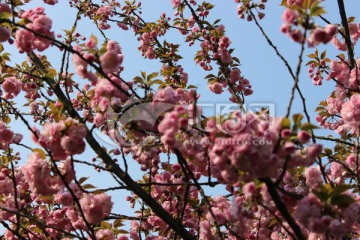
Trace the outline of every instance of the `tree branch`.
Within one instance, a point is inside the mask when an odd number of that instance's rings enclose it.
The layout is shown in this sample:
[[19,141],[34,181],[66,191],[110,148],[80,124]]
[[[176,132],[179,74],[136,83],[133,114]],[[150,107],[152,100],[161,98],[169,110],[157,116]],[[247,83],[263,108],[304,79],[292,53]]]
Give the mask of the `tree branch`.
[[344,29],[345,33],[344,37],[347,48],[348,59],[350,62],[350,70],[354,68],[356,65],[354,57],[354,54],[351,40],[350,35],[345,8],[343,0],[337,0],[339,9],[339,11],[341,18],[342,25]]

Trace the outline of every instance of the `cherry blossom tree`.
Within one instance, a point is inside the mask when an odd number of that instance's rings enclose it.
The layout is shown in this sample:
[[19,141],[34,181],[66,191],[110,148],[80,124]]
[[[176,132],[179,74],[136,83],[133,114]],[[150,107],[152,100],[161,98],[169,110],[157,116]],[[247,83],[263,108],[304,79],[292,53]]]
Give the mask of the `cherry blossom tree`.
[[[235,54],[236,42],[232,42],[226,31],[228,27],[210,17],[216,6],[209,1],[175,0],[163,3],[173,7],[173,13],[163,13],[154,21],[148,21],[139,1],[93,0],[69,0],[67,6],[74,15],[65,17],[74,21],[70,29],[53,29],[54,22],[62,20],[47,14],[48,8],[60,5],[57,0],[32,1],[28,0],[1,0],[0,5],[0,218],[4,239],[220,239],[358,239],[360,235],[360,162],[359,158],[360,96],[360,60],[356,58],[355,48],[360,35],[360,26],[355,17],[347,16],[343,0],[337,0],[339,23],[331,22],[325,17],[327,0],[288,0],[268,2],[264,0],[235,0],[234,9],[227,9],[238,14],[239,20],[257,28],[271,50],[280,60],[293,84],[286,115],[273,117],[267,108],[254,112],[245,111],[246,98],[253,93],[252,85]],[[266,9],[271,3],[283,6],[282,23],[279,33],[289,37],[289,43],[300,47],[297,64],[293,68],[261,24],[267,18]],[[152,73],[141,72],[140,76],[125,77],[126,70],[124,49],[109,32],[132,32],[140,55],[148,62],[160,65]],[[308,70],[308,80],[317,85],[333,83],[335,87],[326,100],[309,107],[299,84],[301,73]],[[229,96],[229,103],[238,108],[227,114],[208,115],[198,102],[202,93]],[[202,73],[209,89],[197,89],[195,81],[181,64],[185,49],[191,49],[196,70]],[[88,35],[80,26],[84,20],[96,27],[96,32]],[[292,112],[295,96],[299,96],[302,113]],[[99,131],[114,143],[109,147],[97,137]],[[100,175],[111,177],[111,181],[94,186]],[[79,174],[84,167],[96,170],[86,178]],[[325,47],[337,53],[331,57],[317,47]],[[174,37],[183,41],[182,45],[171,41]],[[329,129],[317,135],[317,128]],[[316,118],[309,113],[314,110],[317,114]]]

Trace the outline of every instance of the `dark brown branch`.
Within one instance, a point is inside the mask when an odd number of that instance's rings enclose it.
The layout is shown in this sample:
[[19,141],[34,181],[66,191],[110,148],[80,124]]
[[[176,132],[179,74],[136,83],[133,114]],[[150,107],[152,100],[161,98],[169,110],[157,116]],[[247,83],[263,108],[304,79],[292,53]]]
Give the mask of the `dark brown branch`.
[[259,179],[266,184],[267,188],[268,191],[277,208],[289,225],[293,231],[298,240],[303,240],[307,240],[306,239],[297,223],[295,221],[287,209],[286,206],[281,199],[278,193],[274,184],[270,178],[261,178],[263,179]]
[[342,25],[344,29],[345,33],[345,36],[342,37],[344,37],[347,48],[348,59],[350,62],[350,70],[354,68],[356,64],[355,62],[353,49],[352,42],[350,37],[350,33],[348,25],[346,13],[344,4],[343,0],[337,0],[339,9],[339,11],[341,18]]

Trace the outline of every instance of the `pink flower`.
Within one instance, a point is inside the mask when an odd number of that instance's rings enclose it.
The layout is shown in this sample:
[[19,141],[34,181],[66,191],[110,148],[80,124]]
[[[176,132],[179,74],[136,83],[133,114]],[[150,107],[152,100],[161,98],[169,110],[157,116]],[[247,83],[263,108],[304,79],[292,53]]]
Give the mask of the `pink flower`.
[[313,194],[311,193],[305,197],[301,200],[299,202],[296,209],[295,216],[298,221],[304,226],[308,228],[309,228],[311,223],[312,223],[313,219],[320,218],[322,214],[321,213],[321,207],[322,209],[321,203],[317,197]]
[[101,229],[96,232],[96,239],[103,239],[110,240],[114,240],[115,238],[113,231],[112,231],[108,229]]
[[15,38],[15,43],[20,52],[29,52],[33,50],[33,42],[35,41],[35,37],[34,34],[24,29],[18,29],[20,30],[16,31]]
[[85,216],[87,221],[91,224],[98,224],[101,220],[109,215],[111,211],[113,203],[111,201],[111,197],[105,194],[106,193],[94,194],[90,193],[88,194],[84,194],[80,200],[80,204]]
[[313,144],[307,148],[307,156],[310,158],[316,158],[322,151],[322,145],[320,144]]
[[6,78],[2,85],[1,85],[3,89],[6,93],[3,97],[7,99],[11,99],[15,97],[20,93],[22,86],[22,82],[14,77],[9,77],[11,78]]
[[324,44],[328,43],[331,39],[328,34],[323,30],[325,29],[318,28],[314,30],[311,36],[311,38],[314,42],[315,45],[320,42],[320,43],[324,43]]
[[158,91],[155,95],[153,99],[153,102],[161,102],[174,104],[176,100],[176,97],[174,89],[168,86],[169,87],[167,87],[163,89],[158,90]]
[[291,136],[292,132],[290,129],[283,129],[281,132],[281,137],[283,138],[287,138]]
[[308,142],[311,138],[311,136],[307,131],[301,130],[302,131],[298,132],[297,136],[301,144],[302,142],[303,144]]
[[240,77],[240,73],[241,73],[239,69],[235,68],[231,70],[230,75],[231,82],[234,83],[239,80],[241,76]]
[[57,160],[66,159],[66,157],[72,155],[79,154],[83,152],[85,148],[85,144],[84,139],[86,135],[86,128],[77,121],[70,118],[64,120],[56,123],[46,123],[43,128],[42,132],[38,131],[37,135],[40,139],[33,139],[43,147],[45,147],[50,150],[53,158]]
[[44,0],[45,3],[50,5],[54,5],[59,2],[58,1],[58,0]]
[[[54,33],[50,31],[52,24],[51,19],[44,14],[44,8],[40,7],[36,7],[38,8],[28,10],[20,14],[21,17],[26,19],[30,22],[25,25],[28,28],[32,30],[40,33],[50,38],[55,38]],[[30,52],[36,49],[39,51],[43,51],[51,45],[51,41],[46,38],[39,36],[34,35],[33,33],[28,30],[24,29],[20,29],[16,31],[15,37],[15,41],[16,45],[20,52]]]
[[289,35],[293,41],[300,43],[302,43],[302,42],[304,38],[304,34],[298,29],[294,30],[293,30],[289,32]]
[[213,92],[217,94],[219,94],[223,92],[223,86],[219,83],[213,83],[213,84],[209,86],[209,89]]
[[8,149],[8,145],[13,141],[14,135],[14,134],[10,129],[6,128],[5,124],[1,121],[0,122],[0,149],[4,150],[7,149]]
[[310,167],[305,170],[306,183],[310,188],[314,189],[321,185],[323,183],[322,176],[321,172],[320,171],[317,167]]
[[8,144],[8,143],[12,142],[14,135],[14,133],[10,130],[6,128],[4,123],[0,121],[0,138],[1,142]]
[[297,17],[298,17],[298,13],[288,8],[287,7],[282,15],[282,19],[285,24],[292,24]]
[[6,12],[11,14],[12,12],[12,11],[8,4],[2,3],[0,3],[0,13]]
[[122,55],[121,55],[114,51],[108,51],[104,53],[100,58],[101,65],[105,72],[117,72],[120,65],[122,62]]
[[75,137],[65,136],[61,138],[61,142],[60,144],[62,148],[66,151],[66,154],[71,155],[79,154],[83,152],[85,149],[85,142],[81,139],[83,138]]
[[250,197],[254,194],[256,193],[256,186],[254,182],[250,182],[250,183],[245,184],[242,189],[244,194],[246,195],[244,196]]
[[360,94],[355,94],[351,96],[349,101],[345,102],[343,105],[340,113],[345,123],[349,125],[354,133],[359,133],[360,119]]
[[25,179],[28,183],[32,192],[37,195],[48,195],[55,194],[58,190],[56,185],[52,185],[52,181],[53,182],[50,178],[50,174],[51,170],[49,165],[45,159],[42,159],[38,153],[34,153],[30,155],[28,162],[21,169],[24,175]]
[[10,37],[11,36],[10,31],[8,28],[4,27],[0,27],[0,42],[4,42],[8,41],[8,40]]

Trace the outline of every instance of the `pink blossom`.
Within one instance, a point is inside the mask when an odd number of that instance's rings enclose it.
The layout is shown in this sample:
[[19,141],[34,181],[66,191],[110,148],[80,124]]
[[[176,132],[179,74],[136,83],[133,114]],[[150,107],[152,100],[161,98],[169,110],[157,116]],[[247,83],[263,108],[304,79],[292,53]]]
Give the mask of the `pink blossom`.
[[20,52],[29,52],[33,50],[33,43],[35,40],[35,35],[32,33],[24,29],[18,29],[20,30],[16,31],[15,39],[16,39],[15,43]]
[[54,5],[59,2],[58,1],[58,0],[44,0],[45,3],[50,5]]
[[339,50],[342,51],[346,51],[347,48],[346,45],[345,41],[340,42],[340,40],[334,37],[332,40],[332,44]]
[[6,12],[11,14],[12,12],[12,11],[8,4],[4,3],[0,3],[0,13]]
[[10,30],[8,28],[4,27],[0,27],[0,42],[4,42],[8,41],[8,40],[11,36]]
[[213,84],[209,86],[209,89],[213,92],[217,94],[219,94],[223,92],[223,88],[221,84],[219,83],[213,83]]
[[[348,167],[353,170],[356,171],[360,170],[360,159],[359,161],[360,156],[358,155],[357,157],[355,154],[352,153],[346,158],[345,162]],[[359,167],[358,168],[358,169],[355,168]]]
[[114,240],[115,238],[113,231],[112,231],[108,229],[101,229],[96,232],[96,239],[100,240],[104,239],[109,240]]
[[79,154],[83,152],[85,149],[85,143],[82,138],[70,136],[65,136],[61,138],[61,142],[60,144],[62,148],[66,151],[66,154],[71,155]]
[[306,131],[302,130],[298,132],[297,136],[301,144],[302,142],[303,144],[308,142],[311,138],[311,135]]
[[8,77],[10,78],[5,78],[5,80],[2,84],[1,86],[6,93],[3,97],[6,99],[11,99],[15,97],[20,93],[22,86],[22,82],[14,77]]
[[359,94],[355,94],[351,96],[349,101],[345,102],[343,105],[340,113],[345,123],[349,125],[354,133],[358,133],[359,132],[360,116],[360,110],[359,112],[360,106],[360,96]]
[[318,28],[312,32],[311,38],[314,45],[316,45],[318,43],[324,43],[324,44],[328,43],[331,39],[331,37],[326,33],[324,29]]
[[121,53],[120,47],[114,42],[111,41],[107,43],[107,50],[100,58],[101,65],[103,68],[105,72],[116,72],[119,70],[120,64],[121,64],[123,60],[123,56]]
[[13,140],[14,136],[14,132],[7,128],[6,128],[5,124],[1,121],[0,122],[0,149],[4,150],[8,148],[8,146]]
[[86,128],[77,121],[70,118],[68,118],[62,121],[55,123],[46,123],[43,127],[43,131],[37,133],[38,139],[33,139],[43,147],[45,147],[50,150],[53,158],[57,160],[64,159],[68,156],[82,153],[85,148],[85,144],[84,139],[86,135]]
[[158,90],[158,91],[155,95],[153,99],[153,102],[159,102],[170,103],[174,104],[176,100],[176,97],[175,92],[172,88],[168,86],[169,87],[167,87],[163,89]]
[[29,159],[26,165],[24,165],[21,169],[24,175],[24,177],[28,183],[32,192],[33,193],[39,195],[48,195],[55,194],[58,190],[56,186],[51,184],[53,183],[50,174],[51,170],[49,165],[45,159],[42,159],[38,153],[34,153],[28,157]]
[[311,193],[305,197],[301,200],[299,202],[296,209],[295,216],[298,221],[304,226],[308,228],[310,228],[311,223],[314,219],[321,218],[321,207],[322,209],[321,203],[319,200],[314,194]]
[[90,194],[84,194],[79,201],[87,221],[91,224],[98,224],[103,218],[108,216],[110,214],[112,207],[113,203],[111,201],[111,197],[107,195],[104,193],[97,194],[93,194],[89,193]]
[[241,73],[239,69],[235,68],[231,70],[230,75],[231,82],[234,83],[239,80],[240,80],[240,76],[241,78],[240,73]]
[[292,10],[288,8],[286,8],[282,15],[282,19],[285,24],[292,24],[297,17],[298,17],[298,13],[297,12]]
[[321,172],[320,171],[317,167],[310,167],[305,170],[306,183],[310,188],[314,189],[318,187],[323,183],[322,176]]
[[[52,23],[51,19],[44,14],[44,8],[40,7],[36,7],[38,8],[30,9],[20,14],[21,17],[26,19],[30,21],[30,23],[27,23],[25,26],[30,29],[37,32],[50,38],[55,38],[54,33],[50,31],[51,29]],[[37,36],[28,30],[22,28],[17,30],[15,36],[15,41],[16,45],[20,52],[29,52],[36,49],[39,51],[42,51],[46,49],[51,45],[51,41],[46,38],[39,36]]]
[[322,151],[322,145],[320,144],[313,144],[307,148],[307,157],[312,158],[316,158]]
[[246,195],[244,196],[250,197],[254,194],[256,193],[256,186],[254,182],[250,182],[250,183],[245,184],[242,189],[244,194]]
[[304,34],[298,29],[294,30],[293,30],[289,32],[289,35],[293,41],[300,43],[302,43],[304,39]]

